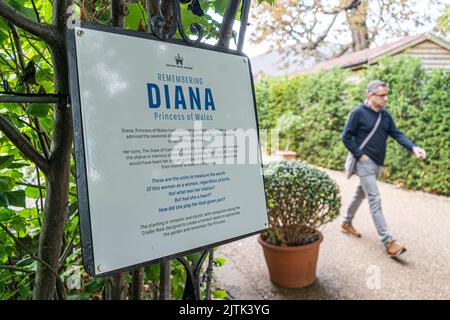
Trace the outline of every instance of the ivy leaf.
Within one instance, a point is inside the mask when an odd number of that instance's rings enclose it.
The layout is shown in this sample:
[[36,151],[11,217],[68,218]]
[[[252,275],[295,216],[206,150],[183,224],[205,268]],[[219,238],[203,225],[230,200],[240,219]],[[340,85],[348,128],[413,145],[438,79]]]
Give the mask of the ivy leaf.
[[35,209],[31,208],[27,208],[29,209],[24,209],[16,213],[20,216],[26,219],[28,219],[32,218],[35,214],[36,213]]
[[9,202],[7,197],[6,196],[4,192],[0,192],[0,207],[4,207],[5,208],[9,206]]
[[213,258],[215,259],[213,260],[217,262],[219,266],[223,266],[224,265],[226,261],[225,259],[220,257],[215,257],[217,258]]
[[30,104],[27,109],[27,113],[36,117],[46,117],[49,111],[50,107],[50,105],[48,104],[36,103],[32,103],[34,104]]
[[189,260],[192,264],[193,262],[193,264],[198,262],[201,256],[201,252],[195,252],[197,253],[193,253],[187,256],[186,255],[187,260]]
[[30,282],[22,282],[19,288],[19,295],[21,300],[28,300],[30,296]]
[[16,265],[20,267],[27,267],[31,270],[36,271],[37,269],[37,262],[32,258],[28,255],[27,255],[17,262]]
[[84,292],[86,293],[72,294],[67,296],[67,299],[70,300],[88,300],[90,296],[90,293],[88,293]]
[[17,232],[17,236],[21,241],[23,243],[28,247],[28,237],[23,237],[23,234],[26,233],[27,229],[27,225],[26,220],[22,217],[18,215],[13,215],[10,224],[11,222],[11,227]]
[[[37,199],[39,196],[39,192],[38,188],[32,187],[26,187],[25,189],[26,197],[34,199]],[[44,190],[41,191],[44,192]]]
[[13,163],[8,167],[11,169],[16,169],[26,167],[27,167],[31,164],[26,163],[16,162],[14,163]]
[[[45,81],[50,81],[48,80],[53,79],[53,74],[51,69],[45,68],[47,69],[39,69],[36,73],[36,79],[39,84],[40,84]],[[45,90],[45,87],[44,88]]]
[[25,87],[23,83],[18,83],[16,86],[15,92],[24,93],[25,93]]
[[7,33],[8,28],[9,30],[8,24],[4,19],[0,17],[0,30],[5,33]]
[[21,109],[19,104],[13,103],[9,104],[4,104],[2,107],[5,109],[2,109],[2,113],[4,114],[10,113],[13,113],[17,115],[23,113],[22,109]]
[[5,208],[1,208],[0,211],[0,222],[5,222],[9,221],[14,213],[14,211],[10,209]]
[[52,12],[53,8],[52,3],[51,1],[43,1],[42,6],[40,10],[41,14],[41,20],[45,20],[41,22],[45,22],[49,24],[51,23]]
[[6,168],[13,162],[14,158],[14,156],[10,155],[6,155],[8,156],[0,156],[0,170]]
[[243,1],[242,1],[239,6],[239,8],[236,14],[236,18],[234,18],[238,21],[241,21],[241,15],[242,11]]
[[[19,179],[23,178],[23,173],[17,170],[13,170],[9,172],[9,174],[12,178]],[[9,169],[13,168],[14,163],[13,165],[12,163],[12,165],[8,167]]]
[[216,290],[212,292],[213,296],[217,299],[225,299],[228,295],[226,291],[224,290]]
[[87,284],[86,282],[85,289],[86,293],[100,291],[103,289],[106,284],[104,278],[92,278]]
[[143,9],[141,8],[139,3],[130,3],[128,6],[129,14],[126,16],[125,21],[125,28],[135,30],[139,29],[138,28],[140,19],[144,18],[142,12],[143,14]]
[[24,6],[25,3],[30,1],[20,0],[7,0],[8,3],[14,8],[21,13],[29,18],[35,22],[37,22],[37,18],[35,13],[33,9],[29,8]]
[[160,275],[160,268],[159,264],[153,264],[151,265],[145,266],[144,270],[145,274],[145,280],[148,281],[153,281],[159,279]]
[[23,190],[18,190],[16,191],[4,192],[5,195],[8,200],[10,206],[22,207],[24,208],[26,207],[25,200],[25,191]]
[[7,34],[0,29],[0,42],[3,43],[9,38]]
[[221,14],[219,15],[224,16],[226,8],[227,2],[227,0],[216,0],[214,3],[214,8],[216,13]]
[[15,184],[15,179],[10,177],[4,176],[0,176],[0,191],[8,191],[12,190]]

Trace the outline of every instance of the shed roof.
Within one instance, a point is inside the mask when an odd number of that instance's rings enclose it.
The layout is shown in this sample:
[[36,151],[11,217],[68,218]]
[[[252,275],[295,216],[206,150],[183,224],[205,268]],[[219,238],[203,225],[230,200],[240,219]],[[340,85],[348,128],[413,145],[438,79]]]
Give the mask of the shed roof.
[[408,36],[394,42],[384,44],[375,48],[370,48],[351,53],[340,57],[324,61],[313,66],[296,74],[306,74],[313,73],[320,70],[328,70],[334,67],[349,68],[356,69],[366,64],[374,64],[381,56],[388,55],[393,55],[415,46],[425,41],[429,41],[433,42],[447,50],[450,51],[450,44],[428,33],[425,33],[413,36]]

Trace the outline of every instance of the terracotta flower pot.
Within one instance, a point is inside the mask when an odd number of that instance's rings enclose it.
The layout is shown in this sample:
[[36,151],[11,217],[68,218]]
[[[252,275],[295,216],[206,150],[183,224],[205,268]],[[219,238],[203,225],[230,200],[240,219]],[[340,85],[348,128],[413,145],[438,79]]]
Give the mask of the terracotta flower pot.
[[276,151],[275,153],[280,160],[295,160],[297,155],[297,153],[292,151]]
[[316,242],[302,246],[290,247],[288,246],[284,247],[271,245],[266,242],[259,236],[257,241],[261,244],[269,271],[271,281],[280,286],[288,288],[300,288],[305,287],[313,283],[316,278],[316,268],[318,259],[320,243],[324,240],[322,234],[319,234],[320,238]]

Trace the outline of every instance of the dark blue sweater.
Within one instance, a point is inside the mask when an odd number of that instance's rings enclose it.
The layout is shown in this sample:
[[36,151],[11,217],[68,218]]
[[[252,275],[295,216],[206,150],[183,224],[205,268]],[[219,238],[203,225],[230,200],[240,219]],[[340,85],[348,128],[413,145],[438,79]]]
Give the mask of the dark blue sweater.
[[379,113],[373,110],[367,105],[361,104],[351,112],[349,119],[344,129],[342,136],[342,140],[348,150],[358,159],[364,154],[370,157],[376,164],[383,165],[386,153],[386,144],[388,136],[394,138],[397,142],[410,151],[411,151],[415,145],[400,131],[397,128],[389,112],[385,109],[381,109],[382,116],[380,125],[375,133],[363,149],[359,151],[359,147],[372,130],[378,117]]

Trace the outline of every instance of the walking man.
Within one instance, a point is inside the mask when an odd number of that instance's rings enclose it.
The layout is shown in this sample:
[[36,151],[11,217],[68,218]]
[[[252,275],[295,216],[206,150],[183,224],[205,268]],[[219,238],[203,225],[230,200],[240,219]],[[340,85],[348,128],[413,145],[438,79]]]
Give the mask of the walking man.
[[[358,208],[365,196],[368,200],[371,214],[378,233],[386,248],[387,254],[391,257],[395,257],[405,252],[406,248],[394,240],[389,231],[382,211],[380,194],[377,185],[376,180],[380,173],[385,159],[387,139],[389,135],[418,158],[423,159],[427,156],[425,150],[413,144],[396,126],[392,117],[385,107],[388,100],[389,88],[388,84],[377,79],[369,83],[367,90],[367,97],[365,101],[352,111],[342,134],[342,140],[346,147],[356,157],[356,174],[360,177],[360,182],[353,196],[345,214],[341,228],[342,232],[358,237],[362,236],[352,225],[352,221]],[[372,136],[361,150],[360,146],[375,126],[380,115],[381,117],[379,124]]]

